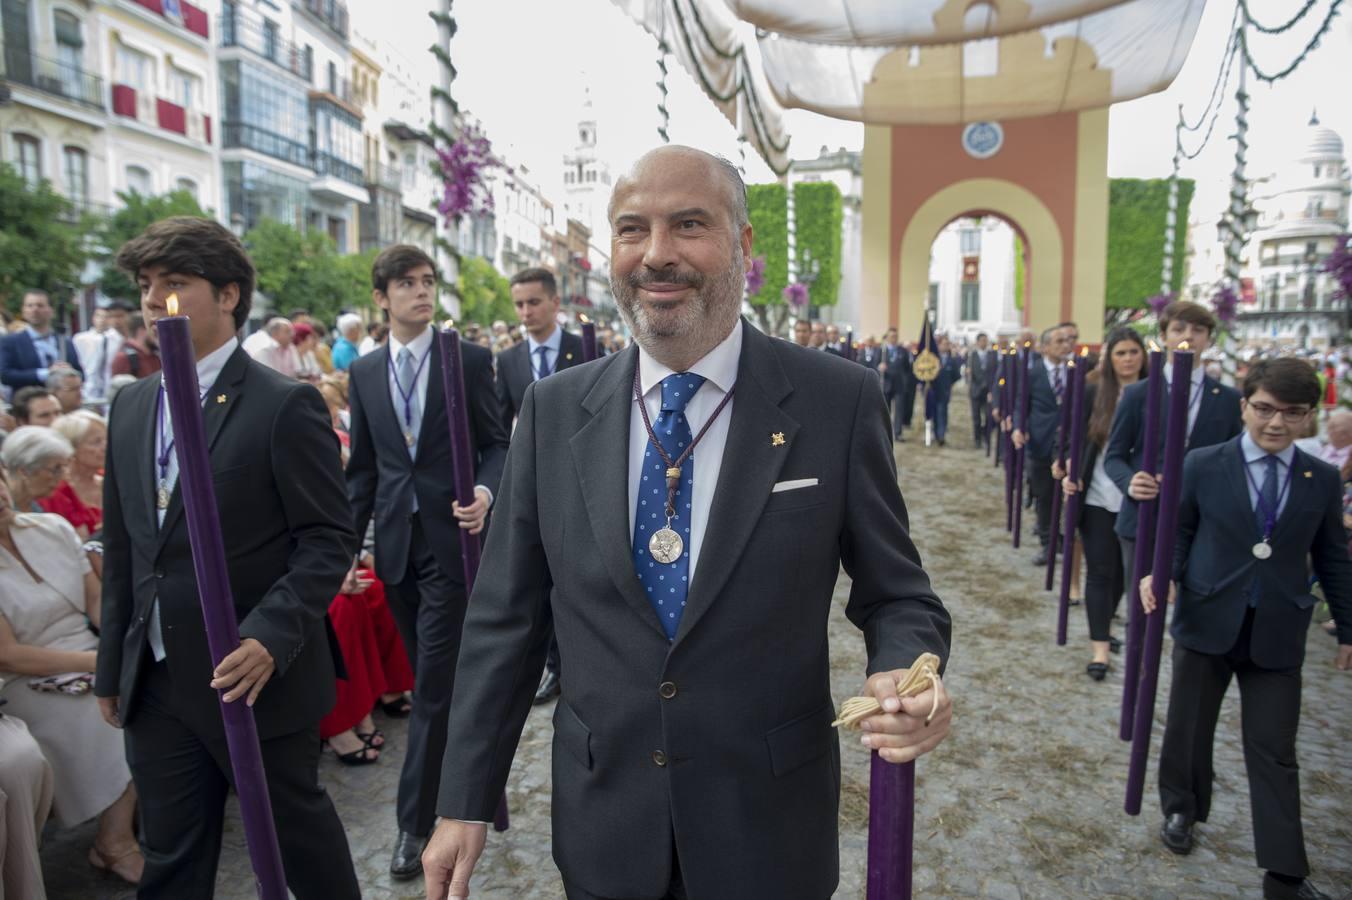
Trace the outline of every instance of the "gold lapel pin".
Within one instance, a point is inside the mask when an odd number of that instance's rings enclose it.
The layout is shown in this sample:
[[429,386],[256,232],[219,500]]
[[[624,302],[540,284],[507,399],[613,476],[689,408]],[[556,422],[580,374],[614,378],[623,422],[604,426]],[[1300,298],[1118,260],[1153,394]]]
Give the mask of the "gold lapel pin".
[[1312,477],[1312,473],[1309,469],[1303,472],[1303,477],[1308,479]]
[[776,432],[771,435],[771,443],[773,447],[784,446],[786,442],[784,433],[780,432]]
[[227,402],[227,396],[224,394],[218,394],[215,401],[219,404],[223,404]]
[[570,352],[565,354],[565,358],[566,360],[570,360],[573,358],[573,354]]
[[1219,387],[1213,387],[1213,392],[1212,390],[1213,395],[1219,395],[1220,393]]

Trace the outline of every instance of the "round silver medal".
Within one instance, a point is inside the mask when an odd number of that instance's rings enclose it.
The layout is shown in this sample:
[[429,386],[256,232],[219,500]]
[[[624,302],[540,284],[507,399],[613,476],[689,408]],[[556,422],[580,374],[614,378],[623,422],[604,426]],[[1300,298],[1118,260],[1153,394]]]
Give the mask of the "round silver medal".
[[404,433],[404,439],[407,446],[411,448],[415,445],[415,436],[411,431],[407,430]]
[[1271,557],[1273,551],[1271,546],[1268,542],[1265,541],[1254,544],[1252,548],[1252,553],[1254,557],[1260,560],[1265,560]]
[[654,560],[663,564],[671,564],[680,558],[683,551],[683,542],[681,537],[672,529],[664,527],[651,535],[648,546],[649,551]]

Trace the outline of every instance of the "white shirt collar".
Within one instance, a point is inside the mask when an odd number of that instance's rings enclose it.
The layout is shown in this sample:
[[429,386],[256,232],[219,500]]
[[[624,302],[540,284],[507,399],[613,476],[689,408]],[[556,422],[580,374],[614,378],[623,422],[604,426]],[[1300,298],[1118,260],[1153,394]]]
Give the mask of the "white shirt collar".
[[533,356],[536,350],[542,346],[546,347],[552,352],[551,363],[556,362],[561,344],[562,328],[556,324],[552,333],[544,342],[538,342],[528,333],[527,338],[530,352]]
[[[1246,464],[1251,464],[1262,461],[1269,455],[1267,451],[1258,446],[1252,439],[1246,429],[1242,435],[1240,441]],[[1288,469],[1292,463],[1295,452],[1295,445],[1293,441],[1281,452],[1275,455]]]
[[1053,363],[1047,360],[1048,359],[1044,356],[1042,356],[1043,362],[1046,369],[1049,373],[1059,369],[1064,363],[1064,361]]
[[[740,359],[744,327],[740,319],[725,339],[688,369],[689,373],[700,375],[725,394],[735,385]],[[660,389],[660,382],[669,375],[676,374],[673,370],[652,358],[640,345],[639,350],[639,370],[641,391],[645,396],[654,389]]]
[[421,334],[406,344],[399,341],[391,331],[388,341],[390,356],[392,360],[398,361],[400,351],[406,346],[410,351],[416,362],[420,362],[424,354],[430,349],[434,328],[429,324]]
[[[1195,360],[1193,369],[1191,371],[1190,380],[1193,386],[1195,387],[1201,384],[1205,375],[1205,369],[1203,365],[1199,364],[1200,360]],[[1172,364],[1166,361],[1163,371],[1164,377],[1167,384],[1172,384]]]
[[227,362],[239,346],[238,338],[233,337],[218,349],[208,354],[196,363],[199,388],[204,394],[213,386]]
[[25,325],[25,329],[33,340],[47,341],[53,339],[55,336],[55,332],[49,329],[49,331],[45,334],[40,334],[30,325]]

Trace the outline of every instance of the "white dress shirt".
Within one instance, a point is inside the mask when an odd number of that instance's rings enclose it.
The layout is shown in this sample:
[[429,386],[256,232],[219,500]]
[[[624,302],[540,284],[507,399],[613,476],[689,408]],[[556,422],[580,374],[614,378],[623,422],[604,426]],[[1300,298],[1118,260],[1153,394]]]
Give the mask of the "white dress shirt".
[[[694,449],[686,465],[693,465],[693,489],[691,503],[689,580],[693,583],[721,466],[730,423],[736,399],[730,401]],[[684,409],[693,436],[697,437],[736,380],[741,354],[743,325],[739,321],[723,341],[687,370],[706,379]],[[641,412],[635,403],[631,403],[628,485],[629,533],[632,539],[635,525],[636,507],[644,457],[649,440]],[[661,381],[675,372],[651,357],[640,346],[638,364],[641,390],[651,420],[656,420],[661,410]]]
[[[229,359],[240,345],[238,339],[233,338],[198,361],[196,367],[199,389],[202,400],[208,395]],[[166,398],[160,411],[165,426],[161,430],[159,421],[153,419],[148,425],[156,430],[155,449],[157,458],[154,463],[155,488],[158,492],[160,475],[157,457],[165,450],[162,440],[171,441],[173,437],[172,424]],[[166,655],[162,637],[158,601],[153,601],[148,632],[148,638],[155,660],[162,661]],[[165,482],[170,492],[174,490],[179,472],[177,454],[175,450],[168,454]],[[158,526],[163,526],[167,510],[157,508]]]
[[85,374],[85,393],[87,397],[102,398],[106,396],[107,386],[110,380],[113,359],[122,347],[126,337],[110,326],[101,332],[90,330],[79,332],[71,338],[75,347]]
[[553,332],[544,342],[538,342],[528,334],[527,338],[529,353],[529,363],[532,374],[532,380],[537,382],[540,378],[540,359],[537,349],[542,346],[548,348],[547,355],[550,375],[557,371],[560,357],[562,329],[556,325]]
[[[1205,373],[1203,366],[1195,364],[1190,376],[1191,388],[1189,397],[1188,418],[1188,434],[1190,435],[1195,425],[1201,402],[1201,394],[1203,387],[1203,380]],[[1163,372],[1166,385],[1171,385],[1172,367],[1170,362],[1166,361]]]

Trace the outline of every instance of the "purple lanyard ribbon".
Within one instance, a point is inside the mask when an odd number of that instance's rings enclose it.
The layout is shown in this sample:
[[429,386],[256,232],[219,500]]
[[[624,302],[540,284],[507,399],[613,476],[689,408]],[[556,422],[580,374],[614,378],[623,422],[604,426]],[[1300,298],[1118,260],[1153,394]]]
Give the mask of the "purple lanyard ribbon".
[[[160,447],[156,460],[160,481],[167,481],[169,460],[175,444],[175,440],[172,436],[166,437],[166,431],[165,424],[168,417],[164,408],[165,390],[161,379],[156,402],[156,415],[158,431],[158,443]],[[199,387],[199,403],[206,398],[209,387],[204,389]]]
[[415,370],[411,383],[407,391],[403,387],[394,363],[393,354],[387,354],[387,360],[393,380],[403,402],[404,416],[407,429],[412,429],[412,415],[411,410],[413,397],[419,376],[431,353],[431,346],[424,352],[423,356]]
[[[1264,524],[1263,543],[1269,542],[1275,528],[1278,512],[1281,508],[1293,480],[1294,470],[1294,464],[1287,464],[1287,473],[1284,484],[1278,494],[1275,506],[1270,509],[1266,505],[1262,491],[1253,476],[1250,463],[1245,457],[1242,446],[1240,450],[1241,460],[1248,482],[1254,489],[1257,500],[1257,511],[1263,516]],[[1276,458],[1274,454],[1268,455]]]

